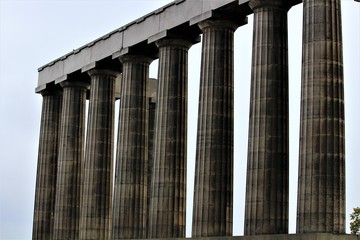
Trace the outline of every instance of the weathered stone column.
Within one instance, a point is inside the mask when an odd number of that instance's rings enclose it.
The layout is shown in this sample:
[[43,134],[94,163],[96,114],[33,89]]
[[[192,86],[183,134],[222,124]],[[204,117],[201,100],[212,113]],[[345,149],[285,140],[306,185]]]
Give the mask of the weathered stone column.
[[342,45],[341,14],[340,0],[303,0],[303,45],[302,78],[300,133],[299,178],[298,196],[297,233],[317,232],[338,233],[345,233],[345,143],[344,120],[344,91]]
[[[147,190],[148,196],[147,194],[148,202],[148,208],[150,208],[151,196],[152,188],[151,184],[152,178],[153,168],[152,170],[153,165],[154,155],[154,150],[155,130],[155,118],[156,106],[155,99],[154,97],[153,101],[149,99],[148,112],[148,161],[147,184],[148,188]],[[149,229],[150,215],[148,218],[147,227]],[[149,237],[149,230],[147,232],[147,237]]]
[[148,161],[147,137],[148,133],[147,124],[147,116],[146,82],[149,76],[149,65],[153,59],[144,56],[126,55],[119,58],[123,65],[123,72],[121,100],[120,104],[117,155],[117,159],[115,177],[113,219],[113,239],[132,238],[146,238],[147,233],[148,213],[147,184]]
[[54,223],[54,230],[53,239],[79,239],[80,217],[80,208],[82,197],[82,181],[84,154],[85,117],[86,99],[86,95],[88,84],[83,82],[69,80],[61,83],[63,90],[63,95],[61,121],[58,162],[57,173],[55,210]]
[[[157,83],[157,79],[149,78],[147,82],[147,102],[148,106],[147,107],[147,114],[148,148],[148,161],[147,184],[148,212],[149,212],[151,197],[151,186],[153,168],[154,152],[155,129],[155,125],[156,105]],[[149,228],[150,216],[148,217],[147,226],[147,237],[149,237]]]
[[192,228],[192,237],[223,236],[232,235],[233,187],[233,100],[234,99],[233,90],[234,85],[233,78],[233,40],[234,32],[237,27],[234,23],[224,20],[207,20],[198,24],[203,33],[199,106],[196,158],[193,219]]
[[279,234],[288,232],[288,201],[289,167],[288,94],[288,68],[287,35],[287,13],[288,9],[286,0],[252,0],[248,3],[254,12],[251,88],[249,129],[247,174],[244,235]]
[[43,98],[39,145],[36,181],[35,198],[34,210],[33,231],[32,239],[52,239],[53,231],[53,221],[55,205],[56,183],[57,169],[59,128],[60,128],[61,107],[62,101],[62,91],[58,90],[45,90],[41,92]]
[[80,224],[81,228],[80,239],[111,239],[112,218],[113,164],[114,121],[115,107],[115,81],[118,73],[114,71],[105,69],[94,69],[87,72],[91,78],[90,98],[88,119],[87,134],[85,157],[85,167],[83,189],[83,197]]
[[149,227],[149,238],[170,238],[185,237],[186,212],[186,188],[187,120],[187,106],[188,50],[192,43],[186,40],[165,38],[157,41],[156,44],[159,48],[158,86],[155,130],[154,159],[152,178],[151,187],[152,185],[151,199],[149,213],[150,220]]

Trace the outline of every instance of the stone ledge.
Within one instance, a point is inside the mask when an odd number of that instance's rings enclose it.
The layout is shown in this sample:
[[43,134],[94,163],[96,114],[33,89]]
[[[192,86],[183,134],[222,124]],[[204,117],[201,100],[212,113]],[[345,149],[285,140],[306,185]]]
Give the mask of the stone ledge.
[[311,233],[307,234],[279,234],[267,235],[245,236],[222,237],[212,237],[190,238],[162,238],[164,239],[179,240],[183,239],[194,240],[360,240],[360,235],[337,234],[321,233]]

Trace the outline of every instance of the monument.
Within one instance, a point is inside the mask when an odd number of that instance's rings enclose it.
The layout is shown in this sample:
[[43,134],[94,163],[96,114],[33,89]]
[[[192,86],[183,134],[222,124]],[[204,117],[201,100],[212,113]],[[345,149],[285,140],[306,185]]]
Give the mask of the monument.
[[[300,4],[299,0],[177,0],[91,42],[39,68],[39,76],[36,91],[43,96],[33,227],[33,239],[136,239],[155,238],[176,239],[185,238],[186,182],[188,49],[194,44],[202,43],[201,67],[192,230],[192,238],[241,239],[292,239],[357,239],[345,233],[345,180],[344,91],[340,0],[303,0],[303,37],[298,204],[297,213],[297,234],[288,234],[289,145],[288,66],[287,12],[293,5]],[[244,236],[232,238],[233,198],[234,92],[233,36],[236,29],[247,23],[247,17],[254,14],[251,86]],[[120,102],[119,115],[118,140],[114,143],[114,109],[117,98]],[[149,64],[159,57],[158,80],[149,80]],[[89,99],[88,124],[85,130],[86,103]],[[116,146],[116,166],[112,166],[114,146]]]

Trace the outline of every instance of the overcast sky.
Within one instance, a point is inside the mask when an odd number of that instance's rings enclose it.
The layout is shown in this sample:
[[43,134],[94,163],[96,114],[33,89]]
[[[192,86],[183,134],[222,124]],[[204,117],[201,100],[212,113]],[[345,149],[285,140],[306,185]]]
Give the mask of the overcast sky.
[[[31,239],[39,131],[42,97],[34,92],[37,82],[37,68],[69,52],[170,2],[169,0],[47,0],[0,0],[0,213],[0,239]],[[359,176],[360,164],[360,156],[357,152],[360,144],[360,4],[350,0],[342,0],[343,24],[346,119],[346,157],[347,189],[346,204],[347,231],[349,231],[349,215],[353,207],[360,206]],[[249,17],[249,23],[235,31],[235,165],[234,201],[234,235],[243,235],[243,230],[248,123],[249,109],[251,49],[252,33],[252,17]],[[295,232],[299,122],[301,51],[302,4],[289,10],[290,127],[290,232]],[[197,114],[201,44],[196,44],[189,51],[189,78],[188,177],[187,236],[190,235],[192,200]],[[151,66],[151,77],[157,77],[157,60]]]

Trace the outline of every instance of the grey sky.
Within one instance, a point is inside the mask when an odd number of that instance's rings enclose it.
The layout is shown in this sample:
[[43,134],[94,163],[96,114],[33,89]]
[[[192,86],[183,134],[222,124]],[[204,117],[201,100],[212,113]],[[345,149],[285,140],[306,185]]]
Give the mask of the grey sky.
[[[63,0],[0,0],[0,165],[0,239],[31,239],[38,142],[42,97],[34,93],[37,82],[37,68],[109,32],[172,1],[169,0]],[[360,144],[360,4],[350,0],[342,0],[344,53],[346,118],[347,198],[347,224],[352,207],[360,206],[359,175],[360,163],[357,148]],[[244,204],[250,84],[250,72],[252,29],[252,16],[247,25],[237,29],[235,36],[235,172],[234,197],[234,235],[241,235],[243,231]],[[302,4],[289,10],[290,113],[290,232],[295,232],[298,146],[300,93]],[[195,151],[200,61],[201,43],[190,48],[189,57],[189,86],[188,169],[188,224],[187,235],[190,235],[192,199],[193,171]],[[151,77],[156,77],[156,60],[151,66]]]

